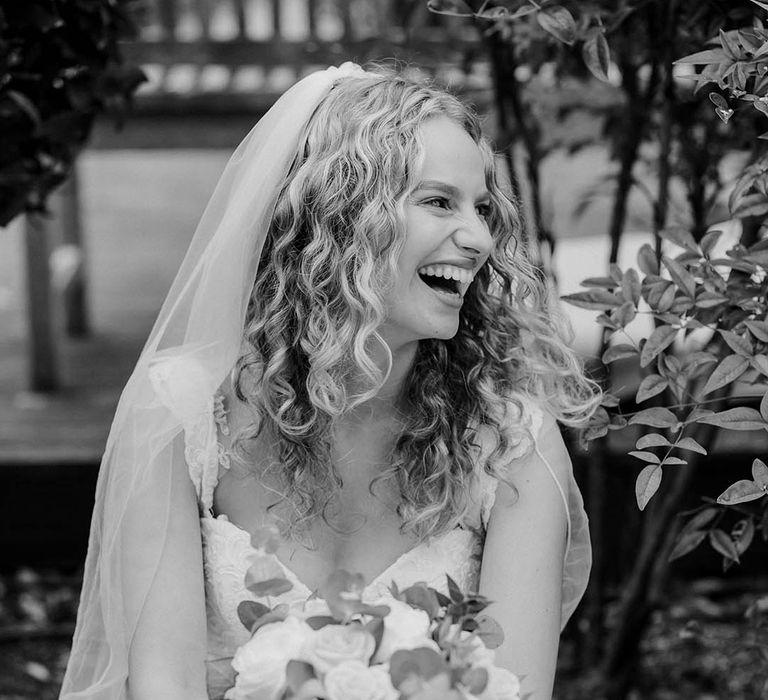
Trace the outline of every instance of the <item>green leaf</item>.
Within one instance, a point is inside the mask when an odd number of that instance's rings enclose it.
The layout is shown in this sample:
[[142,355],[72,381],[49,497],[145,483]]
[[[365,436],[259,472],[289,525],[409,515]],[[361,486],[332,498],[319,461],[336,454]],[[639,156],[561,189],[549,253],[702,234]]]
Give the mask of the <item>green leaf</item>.
[[428,0],[427,5],[428,10],[434,13],[462,17],[472,17],[474,13],[467,3],[462,0]]
[[635,486],[636,499],[640,510],[642,511],[659,488],[662,478],[662,468],[654,463],[645,467],[640,473],[637,478]]
[[583,292],[579,292],[561,297],[564,301],[578,307],[595,310],[603,310],[607,308],[614,308],[622,305],[623,300],[610,292],[600,289],[595,289]]
[[640,366],[645,367],[669,346],[673,343],[678,333],[678,329],[668,325],[664,325],[654,329],[643,347],[640,358]]
[[399,650],[394,652],[390,660],[390,676],[393,687],[399,690],[401,685],[414,676],[421,679],[428,680],[443,673],[449,672],[448,664],[439,654],[432,649],[423,647],[410,650]]
[[329,615],[317,615],[306,618],[306,623],[314,630],[320,629],[330,624],[337,624],[338,620],[334,617]]
[[764,375],[768,376],[768,356],[762,354],[758,354],[751,358],[751,365],[757,370]]
[[599,80],[605,82],[609,82],[608,72],[610,64],[610,50],[602,28],[598,27],[593,27],[588,33],[582,47],[582,56],[585,64],[592,74]]
[[713,250],[722,234],[722,230],[713,230],[704,235],[700,243],[700,246],[705,255],[709,255]]
[[677,261],[670,258],[664,257],[663,262],[673,280],[682,291],[691,299],[695,299],[695,279],[691,273],[681,264]]
[[537,15],[538,22],[544,30],[565,44],[572,45],[576,42],[577,28],[576,23],[570,11],[561,6],[552,6],[541,10]]
[[401,594],[401,598],[412,607],[424,610],[428,615],[431,620],[436,620],[440,612],[440,606],[435,591],[424,584],[416,584],[404,590]]
[[611,316],[619,327],[623,328],[630,324],[634,319],[636,315],[636,305],[631,301],[627,301],[617,309],[615,309],[611,312]]
[[745,196],[741,201],[736,209],[732,213],[733,218],[743,218],[751,216],[762,216],[768,212],[768,198],[761,194]]
[[[752,249],[740,259],[743,261],[751,262],[764,268],[768,268],[768,250],[764,249],[756,250]],[[765,202],[768,202],[767,198]]]
[[[675,295],[676,291],[675,286],[670,283],[661,295],[655,309],[660,312],[666,311],[672,307],[675,301]],[[679,318],[677,320],[679,323]]]
[[754,336],[757,339],[763,342],[768,342],[768,323],[765,321],[745,321],[745,325]]
[[707,455],[707,450],[691,437],[685,437],[674,444],[677,448],[691,451],[699,453],[703,455]]
[[699,248],[694,238],[688,230],[678,226],[665,228],[660,233],[661,238],[689,251],[698,254]]
[[451,599],[455,603],[460,603],[464,601],[464,595],[460,587],[456,582],[450,575],[446,574],[447,586],[448,592]]
[[704,396],[712,392],[733,382],[744,373],[749,366],[749,359],[740,355],[729,355],[722,360],[714,370],[707,381],[700,396]]
[[660,407],[654,407],[639,411],[629,419],[629,424],[647,425],[652,427],[663,428],[669,428],[677,425],[679,421],[673,412],[666,408]]
[[715,550],[728,559],[739,562],[739,555],[733,542],[729,535],[722,530],[718,529],[714,529],[709,531],[709,540],[711,545]]
[[750,517],[741,520],[736,523],[732,529],[730,535],[733,542],[739,555],[742,555],[749,547],[753,540],[755,532],[754,520]]
[[603,287],[608,289],[612,289],[618,286],[615,280],[610,277],[590,277],[580,282],[580,285],[586,287]]
[[714,520],[721,511],[719,508],[710,506],[705,508],[694,515],[684,526],[681,532],[690,532],[704,528]]
[[728,429],[740,431],[746,431],[764,429],[766,424],[757,410],[746,407],[738,407],[698,418],[696,422],[709,424]]
[[661,466],[676,466],[688,464],[687,460],[672,456],[668,456],[661,461]]
[[626,344],[618,344],[610,347],[603,353],[602,360],[604,364],[608,364],[617,360],[638,355],[638,350],[633,346]]
[[289,591],[293,588],[293,584],[287,579],[283,577],[277,577],[261,581],[253,582],[246,585],[246,588],[258,597],[271,596],[279,596]]
[[624,273],[621,285],[624,298],[635,305],[639,304],[641,296],[641,284],[637,271],[631,268]]
[[692,64],[699,65],[720,63],[726,60],[725,52],[720,48],[716,48],[702,51],[692,54],[677,60],[673,63],[678,64]]
[[763,396],[760,403],[759,410],[762,417],[768,423],[768,391]]
[[5,95],[17,104],[22,111],[26,114],[35,126],[39,126],[41,123],[41,117],[39,112],[33,101],[31,100],[24,94],[15,90],[5,90]]
[[638,450],[642,450],[648,447],[664,447],[672,445],[665,436],[655,433],[651,433],[639,438],[636,443],[636,447]]
[[250,633],[254,624],[262,616],[270,612],[270,608],[264,604],[254,601],[247,600],[239,603],[236,610],[239,620]]
[[734,505],[752,501],[761,498],[766,494],[766,490],[754,481],[750,480],[738,480],[730,486],[717,498],[717,502],[723,505]]
[[668,381],[659,375],[657,374],[651,374],[643,379],[638,389],[635,402],[640,403],[664,391],[668,385]]
[[752,472],[753,478],[757,485],[764,489],[768,489],[768,467],[761,459],[754,459],[752,466]]
[[658,275],[660,271],[658,261],[652,247],[648,243],[641,245],[637,258],[640,269],[645,275]]
[[646,462],[653,464],[659,464],[661,460],[658,456],[653,453],[646,451],[631,451],[627,454]]
[[707,536],[707,531],[699,530],[685,533],[681,532],[669,556],[668,561],[673,561],[693,551]]
[[737,354],[748,358],[752,356],[754,349],[751,342],[746,338],[730,331],[725,330],[721,330],[720,333],[723,338],[731,349]]
[[476,630],[476,634],[483,642],[488,649],[494,649],[500,646],[504,640],[504,631],[500,624],[493,618],[486,614],[481,614],[476,619],[478,626]]

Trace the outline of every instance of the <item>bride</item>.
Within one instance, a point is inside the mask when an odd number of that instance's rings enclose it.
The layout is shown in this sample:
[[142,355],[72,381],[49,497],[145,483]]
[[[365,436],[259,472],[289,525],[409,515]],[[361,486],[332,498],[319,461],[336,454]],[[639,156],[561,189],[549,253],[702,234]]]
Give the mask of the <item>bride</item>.
[[251,535],[268,522],[279,522],[283,543],[274,556],[293,585],[284,601],[305,599],[337,568],[362,573],[368,582],[364,597],[385,597],[392,580],[402,587],[420,580],[445,589],[445,574],[495,601],[490,611],[507,632],[496,661],[519,675],[531,699],[551,698],[559,633],[584,591],[590,558],[586,520],[556,420],[573,425],[588,416],[598,398],[547,308],[545,288],[518,242],[520,220],[473,113],[447,93],[389,72],[346,65],[311,74],[285,93],[239,146],[223,174],[118,407],[100,472],[77,628],[61,697],[66,700],[198,700],[221,697],[233,683],[231,657],[248,636],[236,616],[237,603],[252,596],[244,587]]

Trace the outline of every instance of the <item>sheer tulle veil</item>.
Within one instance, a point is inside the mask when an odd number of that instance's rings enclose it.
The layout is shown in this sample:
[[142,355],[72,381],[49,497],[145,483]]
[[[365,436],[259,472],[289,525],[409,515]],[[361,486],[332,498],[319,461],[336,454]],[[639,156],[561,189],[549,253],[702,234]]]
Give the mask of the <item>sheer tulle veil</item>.
[[[186,255],[117,407],[99,474],[79,611],[71,655],[60,697],[64,700],[124,700],[129,656],[137,625],[163,556],[170,527],[174,465],[195,463],[188,450],[217,443],[200,439],[200,432],[212,429],[203,416],[211,414],[214,394],[234,365],[240,351],[244,321],[260,255],[279,191],[297,152],[302,132],[318,105],[340,79],[365,73],[356,65],[348,64],[310,74],[288,90],[255,126],[233,154],[202,217]],[[561,485],[569,512],[571,527],[565,565],[563,612],[566,619],[583,593],[589,566],[589,540],[579,494],[572,481]],[[202,581],[192,607],[200,611],[194,622],[196,644],[205,652],[205,605]],[[190,533],[190,547],[199,546],[200,532]],[[201,576],[201,570],[179,571],[178,576]],[[195,434],[198,439],[186,440],[182,436]]]

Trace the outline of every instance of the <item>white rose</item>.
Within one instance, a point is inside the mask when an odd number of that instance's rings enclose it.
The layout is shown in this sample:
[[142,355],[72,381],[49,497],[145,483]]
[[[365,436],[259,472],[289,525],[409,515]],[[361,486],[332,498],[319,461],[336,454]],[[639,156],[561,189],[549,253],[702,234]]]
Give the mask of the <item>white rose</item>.
[[388,671],[383,666],[374,666],[370,667],[359,661],[345,661],[329,670],[325,677],[324,682],[328,700],[397,700],[399,694],[391,684]]
[[231,663],[237,674],[235,686],[227,691],[225,695],[226,700],[273,700],[279,697],[286,683],[286,665],[292,658],[299,658],[301,651],[314,632],[306,623],[294,617],[289,617],[281,622],[271,623],[259,628],[250,640],[238,648]]
[[[488,667],[493,666],[495,659],[495,650],[487,648],[481,638],[473,635],[470,641],[466,642],[469,646],[470,650],[465,660],[472,666],[477,666]],[[470,633],[462,633],[462,638],[466,634],[468,637]]]
[[384,630],[381,642],[374,658],[375,663],[387,662],[395,651],[402,650],[407,650],[420,647],[428,647],[440,651],[429,636],[430,620],[428,614],[423,610],[415,608],[401,601],[394,599],[378,601],[377,605],[387,605],[390,609],[390,613],[384,617]]
[[313,665],[318,673],[323,674],[342,662],[356,660],[367,665],[374,651],[375,641],[372,635],[360,626],[354,625],[326,625],[315,632],[307,641],[301,653],[301,658]]
[[489,676],[486,688],[479,697],[479,700],[519,700],[520,696],[520,683],[518,677],[514,674],[506,669],[493,666],[487,668]]

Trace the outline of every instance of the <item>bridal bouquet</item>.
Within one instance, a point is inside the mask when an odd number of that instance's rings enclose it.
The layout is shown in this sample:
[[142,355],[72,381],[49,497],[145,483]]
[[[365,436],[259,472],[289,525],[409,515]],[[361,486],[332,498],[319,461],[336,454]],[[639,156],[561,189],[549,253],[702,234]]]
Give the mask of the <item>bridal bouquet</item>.
[[[483,613],[490,601],[479,595],[463,593],[451,578],[447,577],[449,596],[420,583],[401,591],[393,583],[391,596],[371,604],[363,602],[364,577],[337,570],[312,598],[298,605],[277,604],[273,607],[256,601],[243,601],[238,607],[239,618],[251,633],[251,639],[238,649],[232,661],[237,681],[224,697],[231,700],[519,700],[520,683],[515,675],[494,665],[494,650],[504,638],[499,624]],[[292,586],[274,555],[279,541],[272,535],[261,537],[246,578],[246,588],[264,600],[288,592]]]

